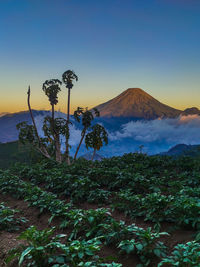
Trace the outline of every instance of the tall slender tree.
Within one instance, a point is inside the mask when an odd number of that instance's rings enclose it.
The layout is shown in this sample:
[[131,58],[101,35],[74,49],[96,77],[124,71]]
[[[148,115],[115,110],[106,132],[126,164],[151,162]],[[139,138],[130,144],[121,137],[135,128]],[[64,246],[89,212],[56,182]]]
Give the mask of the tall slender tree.
[[91,158],[92,162],[95,156],[96,152],[96,151],[100,150],[100,149],[103,145],[103,143],[108,144],[108,134],[103,126],[99,124],[94,124],[96,125],[92,126],[92,132],[90,132],[86,135],[85,140],[86,147],[87,149],[90,148],[88,147],[93,148],[93,152],[92,159]]
[[50,104],[52,108],[52,116],[50,120],[50,126],[52,134],[54,141],[55,147],[55,151],[56,161],[60,162],[62,161],[62,157],[60,149],[60,137],[58,131],[56,131],[55,124],[55,105],[57,105],[58,101],[58,94],[61,90],[60,85],[61,87],[62,82],[60,80],[56,79],[49,79],[51,80],[47,80],[43,83],[43,87],[42,88],[49,100]]
[[54,120],[55,109],[54,108],[56,104],[57,106],[58,100],[58,94],[61,90],[60,85],[61,87],[62,83],[60,80],[56,79],[49,79],[51,80],[47,80],[43,83],[43,87],[42,88],[48,98],[50,103],[52,107],[52,120]]
[[[70,119],[70,98],[71,90],[73,87],[73,80],[78,81],[78,77],[72,70],[68,70],[62,74],[62,80],[68,90],[67,114],[66,128],[67,126],[69,129]],[[66,141],[65,156],[67,160],[67,163],[70,164],[69,151],[69,135],[66,135]]]
[[82,108],[78,107],[76,111],[74,113],[74,118],[79,122],[81,121],[83,128],[82,132],[81,133],[81,138],[79,144],[77,148],[74,156],[74,160],[76,160],[77,156],[78,153],[85,136],[87,131],[91,126],[93,119],[94,121],[94,116],[99,117],[100,115],[99,111],[95,108],[92,110],[95,112],[90,111],[87,107],[85,110]]
[[[55,118],[55,106],[58,102],[58,94],[60,91],[61,81],[57,79],[46,80],[44,83],[42,88],[49,100],[51,107],[52,114],[44,118],[42,130],[43,130],[43,137],[40,136],[37,128],[31,107],[30,100],[30,85],[27,93],[28,95],[27,102],[32,121],[32,126],[26,122],[22,122],[17,125],[17,129],[19,130],[19,139],[22,143],[26,144],[30,144],[36,149],[44,156],[47,158],[56,159],[57,162],[61,162],[64,161],[70,164],[69,157],[69,140],[70,134],[69,130],[70,118],[70,91],[73,86],[73,80],[78,80],[78,78],[73,71],[68,70],[64,73],[62,77],[65,84],[66,88],[68,88],[68,102],[67,119],[61,118]],[[97,124],[91,127],[93,118],[100,115],[97,109],[91,111],[87,109],[79,108],[74,114],[74,118],[79,122],[81,122],[83,127],[80,141],[73,159],[76,159],[78,152],[83,141],[85,136],[85,143],[87,148],[92,147],[94,150],[92,159],[94,158],[96,150],[99,150],[103,145],[103,143],[107,144],[108,142],[107,133],[102,125]],[[64,155],[62,154],[61,149],[60,137],[65,136],[65,142],[66,146]],[[93,130],[86,135],[88,129]]]

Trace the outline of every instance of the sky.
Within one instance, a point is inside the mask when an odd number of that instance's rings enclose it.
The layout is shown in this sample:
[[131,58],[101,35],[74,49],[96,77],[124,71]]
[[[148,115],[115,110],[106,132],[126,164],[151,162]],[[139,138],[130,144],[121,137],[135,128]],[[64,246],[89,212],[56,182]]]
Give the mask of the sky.
[[[49,109],[48,101],[42,90],[42,85],[45,80],[53,78],[60,79],[64,71],[71,69],[78,75],[79,79],[72,89],[71,103],[72,111],[78,106],[85,107],[91,107],[104,102],[116,96],[126,89],[136,87],[141,88],[162,102],[176,108],[183,109],[194,106],[200,108],[200,51],[199,47],[200,41],[200,0],[194,0],[46,0],[0,0],[0,112],[14,112],[27,110],[26,98],[27,86],[31,85],[31,101],[33,109]],[[66,113],[67,107],[67,91],[63,85],[57,108]]]

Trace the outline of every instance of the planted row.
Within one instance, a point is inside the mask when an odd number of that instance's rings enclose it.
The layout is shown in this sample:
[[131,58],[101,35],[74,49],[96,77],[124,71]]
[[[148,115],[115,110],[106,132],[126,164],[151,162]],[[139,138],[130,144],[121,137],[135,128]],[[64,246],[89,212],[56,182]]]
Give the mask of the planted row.
[[19,266],[26,264],[25,266],[46,267],[50,266],[59,267],[57,266],[68,267],[86,266],[91,267],[121,267],[122,265],[114,262],[110,264],[108,263],[104,263],[105,261],[96,255],[101,248],[102,242],[97,238],[95,238],[87,241],[83,240],[79,241],[79,240],[63,242],[60,240],[66,237],[66,235],[62,234],[54,236],[53,235],[55,228],[49,229],[39,230],[35,227],[31,226],[17,238],[20,240],[26,240],[26,245],[22,244],[11,250],[7,258],[6,263],[10,263],[13,259],[17,259]]
[[10,232],[19,230],[21,225],[27,222],[27,219],[23,217],[18,216],[19,210],[13,209],[12,209],[9,207],[5,206],[4,202],[0,203],[0,231],[5,230]]
[[[92,238],[100,238],[104,244],[113,245],[121,249],[121,245],[122,240],[132,240],[134,239],[137,244],[136,248],[142,262],[146,262],[147,267],[153,258],[161,256],[165,253],[166,247],[159,240],[161,235],[167,235],[167,233],[154,233],[150,228],[146,230],[138,227],[133,224],[128,226],[126,226],[124,222],[117,222],[110,214],[108,209],[85,210],[77,209],[69,209],[69,205],[64,204],[62,201],[56,199],[55,195],[43,191],[39,188],[21,180],[17,176],[12,176],[7,172],[1,175],[0,180],[1,191],[11,193],[18,197],[24,197],[30,204],[40,208],[41,212],[45,209],[51,212],[52,216],[51,219],[58,216],[64,218],[60,226],[62,228],[68,228],[72,231],[68,239],[70,241],[78,239],[89,241]],[[149,253],[146,252],[148,247]],[[161,253],[157,253],[159,249]]]
[[175,196],[169,195],[164,195],[159,192],[157,193],[147,194],[146,196],[133,194],[130,190],[126,191],[122,191],[117,194],[114,202],[113,207],[121,211],[125,212],[125,214],[134,217],[142,216],[147,220],[151,221],[155,223],[159,226],[160,222],[166,221],[170,222],[174,222],[182,226],[189,225],[196,229],[200,230],[200,199],[195,197],[191,197],[187,195],[181,193]]

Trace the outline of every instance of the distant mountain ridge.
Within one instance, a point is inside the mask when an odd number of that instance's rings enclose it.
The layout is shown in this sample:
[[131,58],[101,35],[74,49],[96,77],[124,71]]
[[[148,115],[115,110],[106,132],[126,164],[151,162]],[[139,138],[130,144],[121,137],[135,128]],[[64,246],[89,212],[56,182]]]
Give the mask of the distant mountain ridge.
[[187,114],[185,115],[194,114],[200,114],[200,110],[196,108],[190,108],[183,111],[173,108],[160,102],[147,93],[143,90],[139,88],[129,88],[116,97],[104,103],[95,107],[100,111],[101,116],[106,117],[130,117],[140,119],[144,119],[149,120],[159,118],[174,118],[182,114]]
[[184,115],[196,115],[194,114],[200,115],[200,110],[199,109],[195,107],[190,107],[192,108],[188,108],[184,110],[181,114]]
[[[26,122],[31,123],[31,118],[29,112],[30,111],[20,111],[22,112],[13,113],[9,113],[1,117],[0,118],[0,142],[4,143],[6,142],[10,142],[14,141],[18,139],[18,130],[16,129],[16,125],[21,122],[24,121],[28,121]],[[33,110],[33,115],[35,116],[47,114],[47,111],[45,111]]]
[[[100,112],[101,117],[94,120],[97,122],[102,123],[109,132],[113,132],[117,131],[125,124],[131,121],[142,120],[151,120],[159,118],[174,118],[180,115],[193,115],[195,114],[200,115],[200,111],[197,107],[188,108],[183,111],[179,110],[163,104],[148,94],[140,88],[129,88],[116,97],[96,107]],[[14,141],[18,139],[18,132],[16,128],[16,124],[23,121],[28,121],[26,122],[31,123],[30,115],[28,111],[23,111],[21,112],[5,114],[2,116],[0,116],[0,142],[4,143]],[[49,115],[49,111],[41,110],[33,110],[34,117],[39,116],[38,121],[43,116]],[[80,125],[74,125],[79,129]],[[66,115],[62,113],[62,117]]]
[[2,112],[1,114],[0,112],[0,117],[2,117],[8,114],[8,112]]
[[175,156],[200,156],[200,145],[190,145],[182,144],[178,144],[176,145],[171,148],[166,152],[160,153],[160,155]]

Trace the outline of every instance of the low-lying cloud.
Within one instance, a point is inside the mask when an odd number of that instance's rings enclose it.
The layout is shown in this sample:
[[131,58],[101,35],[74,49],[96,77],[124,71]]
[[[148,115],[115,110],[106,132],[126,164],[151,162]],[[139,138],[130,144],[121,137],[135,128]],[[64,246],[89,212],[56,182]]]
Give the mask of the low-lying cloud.
[[196,115],[190,115],[186,116],[181,116],[177,118],[173,119],[159,119],[148,121],[132,121],[126,124],[122,125],[120,130],[112,133],[110,133],[110,139],[113,141],[126,138],[133,138],[134,140],[146,143],[151,142],[156,142],[165,141],[165,142],[173,145],[182,143],[189,144],[200,144],[200,116]]
[[[71,146],[75,146],[80,142],[81,134],[81,130],[76,127],[75,124],[70,124],[69,129],[70,127],[70,136],[69,145]],[[44,118],[47,116],[51,116],[51,112],[48,112],[44,114],[46,115],[39,115],[35,117],[35,120],[38,130],[40,136],[43,136],[44,134],[42,129],[43,125]],[[55,114],[55,118],[62,118],[66,119],[66,114],[65,114],[61,112],[56,112]],[[61,144],[64,150],[64,146],[65,142],[64,138],[65,137],[61,138]],[[71,120],[73,121],[73,117]]]
[[[109,136],[109,145],[102,149],[102,153],[105,155],[120,155],[124,153],[135,152],[141,144],[144,145],[144,151],[150,154],[160,153],[167,150],[171,147],[177,144],[189,144],[193,145],[196,144],[200,144],[200,116],[196,115],[190,115],[186,116],[181,116],[177,118],[173,119],[159,119],[148,121],[131,121],[123,125],[119,126],[119,130],[115,131],[112,130],[112,125],[108,128]],[[73,152],[80,140],[81,136],[81,129],[76,125],[78,124],[70,125],[70,144],[72,147]],[[42,136],[42,128],[43,120],[46,115],[44,116],[40,115],[35,118],[37,126],[39,127],[39,132]],[[56,113],[56,117],[61,117],[66,118],[66,115],[62,113]],[[82,149],[82,153],[86,151],[83,144]],[[62,141],[63,149],[64,147],[64,137]]]

